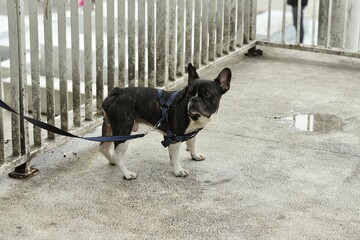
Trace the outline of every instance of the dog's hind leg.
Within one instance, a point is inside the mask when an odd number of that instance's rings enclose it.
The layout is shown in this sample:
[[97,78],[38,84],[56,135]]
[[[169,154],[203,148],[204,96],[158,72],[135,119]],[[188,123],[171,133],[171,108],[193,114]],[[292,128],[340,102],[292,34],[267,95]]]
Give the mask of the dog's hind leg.
[[112,157],[114,164],[118,165],[125,179],[129,180],[134,179],[137,177],[137,174],[128,170],[125,164],[125,161],[124,156],[128,147],[128,142],[123,142],[125,143],[121,143],[116,146]]

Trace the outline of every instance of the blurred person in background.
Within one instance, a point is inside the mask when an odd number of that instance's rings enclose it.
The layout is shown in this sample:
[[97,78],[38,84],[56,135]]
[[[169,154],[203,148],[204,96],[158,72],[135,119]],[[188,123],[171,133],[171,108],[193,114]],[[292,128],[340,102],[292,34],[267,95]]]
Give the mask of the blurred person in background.
[[[298,10],[298,0],[287,0],[287,4],[290,5],[291,5],[292,9],[293,21],[294,26],[297,32],[297,28]],[[304,32],[303,15],[303,11],[306,6],[307,6],[308,2],[308,0],[302,0],[301,3],[301,9],[300,14],[301,12],[300,21],[300,43],[303,43],[304,36]]]

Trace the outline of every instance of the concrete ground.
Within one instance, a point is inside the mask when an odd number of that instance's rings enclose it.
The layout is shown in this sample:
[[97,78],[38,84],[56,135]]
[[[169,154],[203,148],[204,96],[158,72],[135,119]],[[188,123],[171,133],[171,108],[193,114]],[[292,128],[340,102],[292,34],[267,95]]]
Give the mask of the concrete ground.
[[[98,152],[96,143],[70,139],[68,143],[33,160],[33,165],[41,170],[39,175],[26,181],[14,180],[4,175],[0,176],[0,239],[210,239],[360,239],[360,137],[359,59],[262,47],[265,56],[257,58],[244,58],[242,54],[234,54],[231,59],[199,74],[213,79],[223,67],[232,68],[233,76],[230,91],[224,95],[218,114],[213,117],[213,121],[198,136],[198,149],[208,157],[202,162],[191,161],[184,147],[182,154],[183,165],[191,174],[185,178],[177,178],[171,173],[166,149],[161,146],[162,137],[154,131],[142,139],[132,141],[127,156],[129,169],[138,173],[138,179],[131,181],[125,181],[117,167],[109,166],[104,157]],[[342,122],[339,130],[312,132],[296,130],[288,120],[280,118],[299,114],[330,114],[338,116]],[[101,131],[97,130],[91,135],[98,135]]]

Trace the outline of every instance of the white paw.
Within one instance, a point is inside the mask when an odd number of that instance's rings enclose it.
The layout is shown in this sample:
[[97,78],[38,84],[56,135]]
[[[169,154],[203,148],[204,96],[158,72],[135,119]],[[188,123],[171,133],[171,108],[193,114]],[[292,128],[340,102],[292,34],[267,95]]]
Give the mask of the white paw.
[[125,174],[124,175],[124,179],[129,180],[135,179],[137,176],[138,175],[134,172],[129,172]]
[[175,176],[180,177],[185,177],[189,175],[189,173],[184,169],[182,168],[178,170],[174,170],[174,172]]
[[202,154],[198,154],[196,155],[191,155],[192,159],[192,160],[197,161],[201,161],[205,160],[205,158]]

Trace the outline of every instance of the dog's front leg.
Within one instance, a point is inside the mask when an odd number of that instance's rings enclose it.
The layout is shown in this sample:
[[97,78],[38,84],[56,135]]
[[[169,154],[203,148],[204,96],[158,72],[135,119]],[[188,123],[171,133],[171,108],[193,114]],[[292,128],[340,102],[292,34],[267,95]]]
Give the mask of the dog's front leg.
[[195,138],[197,137],[194,137],[186,141],[187,149],[188,152],[189,150],[192,159],[196,161],[201,161],[205,159],[205,158],[202,154],[198,154],[196,151],[195,142],[196,141]]
[[128,142],[126,142],[117,145],[113,154],[113,159],[112,163],[118,165],[125,179],[129,180],[134,179],[136,178],[137,174],[134,172],[129,171],[125,165],[125,161],[124,156],[128,147]]
[[173,172],[175,175],[176,176],[180,177],[184,177],[188,175],[188,174],[187,170],[183,169],[180,162],[180,150],[181,142],[177,142],[179,143],[170,144],[168,147],[170,158],[170,162],[172,169],[173,167]]

